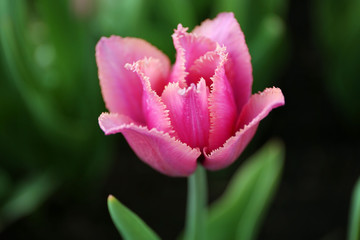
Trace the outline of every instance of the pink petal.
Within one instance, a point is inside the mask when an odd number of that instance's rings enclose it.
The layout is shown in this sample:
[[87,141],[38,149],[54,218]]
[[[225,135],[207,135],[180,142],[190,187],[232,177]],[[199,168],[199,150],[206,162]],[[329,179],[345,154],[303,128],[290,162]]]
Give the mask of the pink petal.
[[220,44],[225,46],[229,55],[229,61],[226,67],[227,71],[226,73],[233,89],[238,111],[239,113],[242,107],[248,100],[251,94],[252,80],[252,73],[251,58],[246,44],[244,35],[237,21],[234,17],[233,13],[220,13],[214,20],[207,20],[193,30],[194,33],[200,36],[204,36]]
[[181,141],[187,144],[191,147],[197,147],[202,148],[208,144],[209,128],[208,96],[209,90],[203,78],[197,85],[193,84],[187,89],[183,89],[179,87],[179,83],[170,83],[165,89],[163,93],[162,98],[169,111],[169,114],[173,128]]
[[[154,83],[164,83],[167,76],[162,69],[163,67],[159,60],[151,58],[144,58],[132,64],[126,64],[124,68],[134,71],[138,76],[141,81],[143,86],[142,105],[143,111],[148,129],[156,128],[157,130],[169,133],[171,134],[173,132],[168,114],[166,107],[159,96],[157,94],[151,87]],[[155,84],[156,85],[160,86],[159,84]]]
[[[123,38],[116,36],[112,36],[109,38],[101,38],[96,47],[96,58],[99,74],[100,83],[103,96],[106,106],[110,112],[115,112],[129,116],[135,121],[143,124],[145,121],[142,111],[142,96],[143,90],[142,85],[137,75],[134,73],[125,69],[124,66],[127,63],[131,63],[145,57],[152,57],[160,60],[165,72],[170,69],[170,63],[167,57],[159,50],[144,40],[135,38]],[[158,86],[153,86],[153,90],[159,88]]]
[[132,124],[130,119],[119,114],[103,113],[99,118],[99,124],[102,130],[107,134],[112,134],[120,132],[122,133],[138,157],[153,168],[162,173],[171,176],[189,176],[195,171],[197,164],[197,158],[201,155],[199,149],[194,149],[170,136],[166,133],[160,132],[155,129],[149,130],[148,128]]
[[232,136],[235,131],[236,120],[238,115],[234,98],[233,91],[227,79],[225,72],[225,65],[227,60],[227,56],[225,52],[225,48],[218,48],[217,50],[218,58],[218,64],[216,69],[215,74],[211,79],[212,80],[211,91],[209,99],[210,123],[210,129],[208,150],[211,151],[219,147],[224,144],[227,139]]
[[189,74],[187,77],[187,81],[190,83],[195,83],[199,82],[201,78],[204,78],[207,86],[211,86],[212,82],[211,77],[213,77],[216,69],[219,64],[220,58],[218,51],[209,51],[202,56],[196,60],[195,60],[193,64],[189,69]]
[[238,125],[242,128],[236,132],[235,136],[229,138],[223,146],[213,151],[209,154],[207,153],[207,149],[205,149],[205,159],[203,165],[210,170],[217,170],[226,167],[235,161],[239,156],[250,141],[255,133],[258,125],[261,120],[267,116],[270,111],[274,108],[284,105],[284,96],[279,88],[269,88],[261,93],[252,95],[248,102],[244,107],[238,121]]
[[206,52],[214,50],[216,47],[216,43],[207,38],[203,37],[199,37],[187,32],[188,28],[183,28],[180,23],[172,36],[177,55],[175,64],[174,64],[170,79],[171,82],[179,82],[180,87],[185,87],[191,84],[187,82],[188,70],[192,65],[196,59],[205,54]]
[[276,108],[285,104],[284,96],[283,95],[281,89],[273,87],[274,88],[268,88],[263,91],[256,94],[252,95],[247,104],[244,106],[237,122],[237,129],[245,128],[245,125],[249,125],[254,119],[260,117],[262,121],[262,119],[267,116],[272,109]]

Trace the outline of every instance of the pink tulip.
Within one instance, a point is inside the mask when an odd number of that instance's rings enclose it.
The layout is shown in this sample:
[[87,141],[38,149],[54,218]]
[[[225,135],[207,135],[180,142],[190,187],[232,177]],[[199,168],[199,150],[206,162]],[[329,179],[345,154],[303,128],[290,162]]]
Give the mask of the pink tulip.
[[252,79],[252,69],[249,52],[239,25],[232,13],[221,13],[214,19],[205,21],[190,33],[180,23],[172,36],[177,53],[176,61],[172,68],[169,59],[159,50],[144,40],[133,38],[123,38],[115,36],[101,38],[96,47],[96,56],[102,93],[106,106],[110,113],[102,113],[99,119],[99,125],[106,134],[122,133],[139,158],[158,171],[171,176],[189,176],[194,172],[199,160],[208,170],[218,170],[226,167],[237,159],[254,135],[260,121],[273,109],[284,104],[284,96],[279,88],[268,88],[260,93],[251,95]]

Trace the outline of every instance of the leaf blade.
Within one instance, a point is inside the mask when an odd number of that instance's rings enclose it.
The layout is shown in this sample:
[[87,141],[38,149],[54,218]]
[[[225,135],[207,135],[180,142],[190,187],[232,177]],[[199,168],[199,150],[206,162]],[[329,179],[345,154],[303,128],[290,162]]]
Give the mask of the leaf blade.
[[251,196],[248,204],[239,222],[236,239],[247,240],[255,239],[259,227],[267,209],[275,192],[277,186],[280,179],[280,175],[282,170],[282,165],[283,160],[282,153],[278,152],[272,152],[272,156],[268,155],[268,156],[265,160],[263,168],[261,172],[262,177],[258,179],[255,189]]
[[355,186],[353,193],[351,206],[350,213],[350,220],[348,232],[348,240],[360,240],[360,178],[359,178]]
[[[263,214],[270,201],[276,187],[282,168],[284,153],[282,145],[278,142],[272,141],[265,146],[242,166],[235,174],[224,194],[211,208],[209,212],[206,229],[209,239],[235,239],[239,236],[242,240],[251,239],[256,235],[256,231],[261,222]],[[267,189],[266,194],[260,197],[254,198],[259,192],[263,191]],[[246,220],[252,214],[256,214],[249,224]],[[256,213],[257,207],[255,206],[260,206],[262,211]],[[238,233],[245,228],[246,232]],[[260,201],[265,195],[266,197],[264,201]],[[274,180],[269,182],[269,178]],[[269,184],[265,184],[268,180]],[[275,163],[276,166],[271,166]]]
[[146,224],[143,220],[130,210],[122,204],[114,197],[111,195],[109,195],[108,200],[108,207],[112,220],[118,231],[125,239],[129,240],[133,239],[137,239],[141,240],[143,239],[156,240],[160,239],[154,231],[149,227]]

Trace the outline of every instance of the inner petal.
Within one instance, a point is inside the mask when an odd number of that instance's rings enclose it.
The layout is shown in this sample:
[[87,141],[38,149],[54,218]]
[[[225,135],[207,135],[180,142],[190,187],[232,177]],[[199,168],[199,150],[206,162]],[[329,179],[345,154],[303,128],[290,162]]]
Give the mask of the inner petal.
[[162,99],[169,111],[169,116],[174,130],[180,140],[185,143],[194,148],[198,147],[202,148],[208,145],[210,119],[209,121],[208,101],[209,89],[206,85],[205,80],[201,79],[197,85],[191,84],[188,89],[180,88],[179,83],[170,83],[165,89],[162,95]]
[[219,56],[219,61],[213,77],[211,77],[212,83],[211,88],[211,92],[209,96],[210,127],[209,142],[209,150],[215,149],[221,146],[225,143],[225,141],[235,133],[234,129],[235,129],[236,120],[238,115],[233,91],[227,77],[226,72],[227,55],[225,47],[216,49]]
[[180,23],[172,36],[174,44],[177,54],[176,61],[173,68],[170,79],[171,82],[179,82],[179,87],[184,87],[188,86],[193,82],[189,82],[188,79],[189,68],[193,65],[195,61],[209,51],[212,51],[216,49],[216,43],[208,38],[190,33],[186,32],[188,28],[183,28]]
[[187,77],[187,82],[191,84],[192,83],[196,83],[202,78],[204,78],[208,87],[210,87],[212,83],[211,79],[214,75],[216,69],[219,64],[220,60],[220,54],[219,54],[221,47],[220,49],[219,45],[215,51],[210,51],[205,54],[196,60],[190,68],[189,70],[189,74]]
[[[229,54],[228,57],[231,61],[233,66],[231,72],[226,72],[227,77],[229,80],[232,88],[234,92],[234,96],[237,107],[238,114],[240,113],[243,106],[247,102],[251,95],[252,81],[253,81],[251,59],[248,48],[246,44],[244,35],[239,24],[235,18],[233,13],[220,13],[214,20],[207,20],[193,30],[193,33],[206,37],[226,47]],[[231,73],[231,76],[228,74]]]

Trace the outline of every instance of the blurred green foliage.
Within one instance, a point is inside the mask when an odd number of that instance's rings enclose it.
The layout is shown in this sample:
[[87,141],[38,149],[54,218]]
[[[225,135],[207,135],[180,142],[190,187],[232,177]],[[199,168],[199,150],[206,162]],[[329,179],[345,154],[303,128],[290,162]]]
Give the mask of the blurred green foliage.
[[331,96],[333,103],[340,114],[350,127],[357,126],[360,120],[360,104],[358,91],[360,88],[360,70],[359,66],[360,60],[360,1],[356,0],[346,0],[341,2],[334,0],[318,0],[313,2],[314,6],[313,17],[314,26],[313,31],[317,41],[318,45],[322,52],[323,73],[326,79],[324,85]]
[[2,75],[0,101],[1,111],[0,124],[1,166],[1,187],[7,191],[1,191],[0,200],[0,227],[30,213],[61,186],[74,186],[68,191],[81,192],[76,188],[86,189],[83,183],[94,182],[106,169],[109,152],[108,141],[101,138],[102,134],[97,125],[97,117],[104,108],[98,85],[94,55],[94,48],[97,38],[87,24],[76,17],[69,7],[68,1],[45,1],[5,0],[0,2],[0,17],[1,63]]

